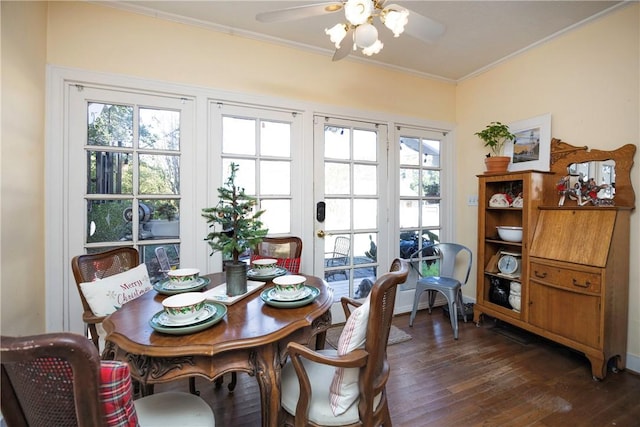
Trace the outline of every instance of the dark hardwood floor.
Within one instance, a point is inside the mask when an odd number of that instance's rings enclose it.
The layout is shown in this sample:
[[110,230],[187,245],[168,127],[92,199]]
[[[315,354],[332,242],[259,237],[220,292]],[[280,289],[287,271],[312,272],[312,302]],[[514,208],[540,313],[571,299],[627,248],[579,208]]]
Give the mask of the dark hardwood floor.
[[[425,311],[419,312],[413,327],[408,327],[408,315],[397,316],[392,323],[412,336],[411,340],[387,347],[392,372],[387,388],[392,419],[395,427],[446,426],[640,426],[640,376],[629,371],[608,374],[604,381],[592,380],[589,362],[583,355],[541,338],[488,319],[478,328],[472,322],[460,323],[459,341],[454,340],[449,320],[438,308],[431,316]],[[217,427],[260,426],[260,410],[259,391],[254,378],[241,372],[235,392],[229,393],[225,386],[217,390],[205,380],[198,378],[196,382],[202,397],[210,403],[215,413]],[[157,391],[172,389],[187,389],[187,381],[155,387]]]

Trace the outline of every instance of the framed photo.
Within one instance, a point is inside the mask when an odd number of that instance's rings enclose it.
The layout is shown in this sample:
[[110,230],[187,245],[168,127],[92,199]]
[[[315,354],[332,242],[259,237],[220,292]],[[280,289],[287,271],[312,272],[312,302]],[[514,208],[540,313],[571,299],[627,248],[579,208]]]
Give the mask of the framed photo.
[[509,126],[510,132],[516,136],[515,140],[506,142],[504,148],[504,155],[511,157],[511,161],[508,171],[514,171],[531,170],[546,171],[550,171],[550,152],[551,130],[551,114],[545,114],[536,117],[511,123]]

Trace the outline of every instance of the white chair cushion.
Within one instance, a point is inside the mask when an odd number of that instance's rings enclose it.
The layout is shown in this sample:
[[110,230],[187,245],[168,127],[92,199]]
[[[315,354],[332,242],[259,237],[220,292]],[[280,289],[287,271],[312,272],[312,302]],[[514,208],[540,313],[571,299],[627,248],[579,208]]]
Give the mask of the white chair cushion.
[[[331,366],[317,363],[302,358],[302,362],[310,379],[312,394],[308,419],[317,424],[327,426],[338,426],[352,424],[359,421],[358,404],[358,399],[344,412],[338,416],[334,415],[330,405],[328,389],[332,380],[335,369]],[[300,392],[297,375],[290,360],[283,368],[281,375],[281,387],[282,393],[281,404],[282,408],[294,416]],[[336,355],[338,351],[331,349],[317,351],[326,355]],[[381,394],[374,399],[374,405],[376,408],[381,399]]]
[[214,414],[211,408],[202,398],[188,393],[180,392],[163,392],[137,399],[134,403],[137,414],[140,427],[159,427],[163,426],[180,427],[215,427],[215,419]]
[[146,265],[141,263],[140,265],[127,271],[92,282],[81,283],[80,287],[94,315],[99,316],[106,316],[114,312],[125,303],[134,299],[144,294],[153,288],[150,281]]
[[[329,397],[332,411],[335,416],[339,416],[349,409],[357,399],[359,394],[358,380],[359,374],[359,368],[336,368],[331,382]],[[360,307],[356,308],[351,314],[347,320],[339,339],[337,353],[339,355],[345,355],[356,349],[364,347],[370,308],[370,301],[368,297]]]

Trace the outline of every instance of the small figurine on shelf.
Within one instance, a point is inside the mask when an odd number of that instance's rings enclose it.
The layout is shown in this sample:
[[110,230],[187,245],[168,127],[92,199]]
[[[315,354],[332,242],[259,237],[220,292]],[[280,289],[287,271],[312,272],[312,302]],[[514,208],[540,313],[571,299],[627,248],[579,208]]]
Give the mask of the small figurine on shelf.
[[611,189],[607,184],[598,185],[593,177],[587,181],[581,173],[574,184],[571,184],[571,178],[576,175],[567,175],[561,178],[556,185],[556,189],[560,195],[559,206],[563,206],[566,197],[577,202],[577,206],[583,206],[590,203],[596,206],[610,206],[614,205]]
[[560,199],[557,206],[563,206],[567,196],[571,200],[576,201],[578,205],[582,205],[582,196],[580,190],[581,187],[579,181],[581,180],[581,176],[575,184],[571,184],[571,179],[572,175],[566,175],[560,179],[556,185],[556,189],[560,195]]

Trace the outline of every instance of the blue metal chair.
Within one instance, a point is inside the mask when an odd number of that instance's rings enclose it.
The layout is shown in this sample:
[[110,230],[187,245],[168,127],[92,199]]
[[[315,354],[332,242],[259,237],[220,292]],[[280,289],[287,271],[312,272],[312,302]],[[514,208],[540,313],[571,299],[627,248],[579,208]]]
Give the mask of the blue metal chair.
[[[428,290],[428,309],[431,314],[437,291],[444,295],[448,304],[450,321],[454,332],[454,338],[458,340],[458,318],[457,314],[460,310],[465,322],[467,321],[462,298],[461,287],[468,281],[472,263],[472,253],[470,249],[462,245],[453,243],[440,243],[430,247],[422,248],[412,254],[410,260],[411,267],[416,270],[419,278],[416,285],[412,312],[410,318],[409,325],[413,326],[421,294]],[[466,252],[468,256],[461,255],[461,260],[467,257],[466,270],[463,281],[454,278],[458,256],[462,252]],[[421,266],[428,262],[439,261],[439,276],[423,276]],[[437,259],[433,259],[432,254],[435,248]]]

